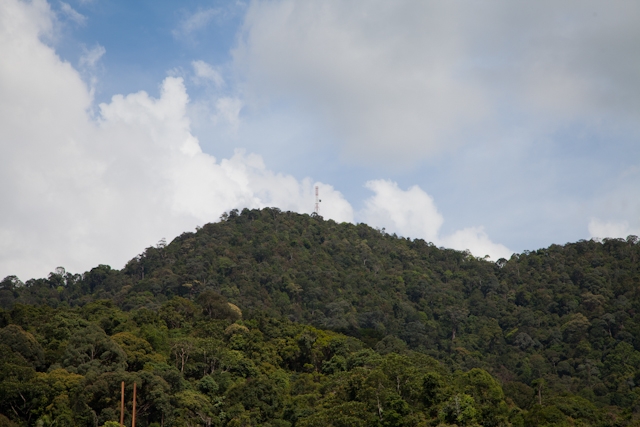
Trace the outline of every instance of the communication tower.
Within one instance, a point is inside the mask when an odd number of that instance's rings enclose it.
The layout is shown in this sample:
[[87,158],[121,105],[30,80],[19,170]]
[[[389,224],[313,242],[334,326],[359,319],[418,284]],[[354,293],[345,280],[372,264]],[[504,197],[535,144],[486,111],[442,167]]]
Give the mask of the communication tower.
[[320,201],[319,196],[319,188],[316,184],[315,189],[315,207],[314,211],[317,216],[319,213],[319,205]]

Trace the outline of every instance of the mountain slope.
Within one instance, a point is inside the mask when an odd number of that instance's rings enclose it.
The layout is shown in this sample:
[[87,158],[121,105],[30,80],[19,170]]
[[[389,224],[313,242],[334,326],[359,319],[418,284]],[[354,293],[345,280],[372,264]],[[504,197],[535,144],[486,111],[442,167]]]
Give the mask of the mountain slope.
[[102,265],[81,276],[54,273],[47,279],[34,280],[19,288],[10,278],[3,281],[0,302],[6,309],[17,303],[79,306],[96,299],[111,299],[124,310],[163,309],[174,296],[194,300],[205,290],[215,291],[242,309],[246,318],[268,317],[285,318],[354,336],[383,353],[411,349],[434,357],[454,369],[484,368],[499,379],[510,396],[523,409],[552,396],[579,395],[587,402],[632,416],[640,400],[640,308],[640,246],[637,238],[585,241],[523,253],[494,263],[472,257],[469,253],[438,248],[421,240],[403,239],[363,225],[340,224],[312,216],[267,209],[229,212],[219,223],[208,224],[194,233],[184,233],[168,245],[160,243],[129,262],[121,272]]

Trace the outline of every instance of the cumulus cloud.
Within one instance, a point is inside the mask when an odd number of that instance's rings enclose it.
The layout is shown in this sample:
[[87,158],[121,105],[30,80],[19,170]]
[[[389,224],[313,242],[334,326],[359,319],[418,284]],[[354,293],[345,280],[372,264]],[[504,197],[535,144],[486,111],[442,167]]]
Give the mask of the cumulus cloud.
[[432,198],[416,185],[405,191],[400,189],[395,182],[384,180],[373,180],[366,183],[366,187],[375,193],[374,195],[365,201],[365,208],[362,214],[364,221],[370,224],[381,226],[405,236],[414,236],[433,242],[437,240],[438,232],[444,220],[442,216],[438,211]]
[[[169,77],[164,81],[160,99],[154,99],[144,92],[123,96],[115,96],[110,104],[101,104],[99,129],[105,137],[107,152],[101,153],[115,167],[112,178],[118,180],[118,193],[146,193],[145,197],[167,206],[173,214],[191,217],[199,221],[214,220],[224,211],[233,208],[275,206],[296,211],[311,212],[313,183],[308,179],[301,182],[290,176],[275,173],[267,169],[260,156],[239,151],[232,157],[218,162],[214,157],[202,152],[198,140],[190,133],[189,122],[186,113],[188,97],[181,79]],[[353,218],[348,203],[331,186],[325,186],[328,197],[334,200],[338,209],[332,213],[338,221],[349,221]]]
[[627,221],[615,222],[617,221],[604,221],[594,218],[589,222],[588,229],[591,238],[625,238],[630,235],[640,235],[640,229],[635,229],[631,227]]
[[436,244],[460,250],[468,250],[476,256],[482,257],[486,255],[495,260],[503,257],[508,259],[512,252],[503,245],[492,242],[482,227],[472,227],[459,230],[450,235],[441,236],[440,229],[444,221],[435,204],[433,198],[417,186],[412,186],[407,190],[403,190],[394,182],[383,180],[374,180],[366,183],[366,187],[375,193],[365,201],[365,207],[359,214],[367,223],[380,227],[384,227],[387,232],[394,232],[409,237],[421,238]]
[[452,235],[445,236],[440,239],[440,244],[446,247],[454,248],[460,250],[468,250],[476,256],[481,257],[488,255],[491,259],[496,260],[502,258],[509,259],[513,252],[503,245],[492,241],[487,234],[483,227],[470,227],[455,231]]
[[492,140],[507,132],[523,128],[548,135],[570,122],[582,128],[597,126],[629,126],[638,129],[635,119],[640,112],[640,44],[640,3],[619,1],[605,3],[593,0],[560,2],[547,0],[526,3],[503,0],[479,3],[472,1],[441,2],[416,0],[343,2],[338,0],[308,2],[282,1],[252,1],[246,17],[243,36],[235,54],[236,64],[245,72],[249,87],[256,95],[287,100],[311,111],[333,130],[354,160],[403,164],[430,155],[450,146]]
[[118,267],[145,247],[163,237],[169,238],[205,222],[214,221],[225,211],[233,208],[274,206],[309,213],[313,207],[313,185],[318,184],[332,207],[323,214],[339,221],[353,221],[353,210],[341,194],[330,186],[269,171],[258,155],[237,152],[232,158],[219,160],[202,152],[198,140],[192,134],[186,112],[189,99],[181,78],[167,77],[161,85],[159,97],[155,98],[144,92],[114,96],[110,102],[101,104],[96,119],[89,115],[92,98],[78,71],[39,40],[39,34],[50,25],[53,15],[45,3],[37,0],[30,3],[10,0],[0,8],[0,51],[4,52],[0,66],[0,150],[4,166],[0,170],[0,196],[3,201],[3,214],[0,218],[0,275],[16,274],[24,279],[43,276],[60,264],[72,271],[83,271],[99,263],[108,263]]

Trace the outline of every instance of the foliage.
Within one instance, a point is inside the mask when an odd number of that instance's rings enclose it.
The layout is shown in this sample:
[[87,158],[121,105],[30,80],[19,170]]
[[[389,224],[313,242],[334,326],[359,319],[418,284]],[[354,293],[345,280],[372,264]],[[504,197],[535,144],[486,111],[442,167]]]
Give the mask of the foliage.
[[391,426],[459,425],[518,426],[551,425],[620,426],[640,423],[640,249],[637,238],[584,241],[522,253],[493,263],[464,252],[443,249],[418,239],[405,239],[363,225],[339,224],[315,215],[301,215],[272,209],[231,211],[220,221],[146,250],[119,271],[103,264],[80,276],[59,268],[47,278],[23,282],[11,275],[0,284],[0,425],[103,425],[119,419],[120,382],[125,381],[129,401],[134,380],[138,386],[138,421],[141,427],[152,425]]

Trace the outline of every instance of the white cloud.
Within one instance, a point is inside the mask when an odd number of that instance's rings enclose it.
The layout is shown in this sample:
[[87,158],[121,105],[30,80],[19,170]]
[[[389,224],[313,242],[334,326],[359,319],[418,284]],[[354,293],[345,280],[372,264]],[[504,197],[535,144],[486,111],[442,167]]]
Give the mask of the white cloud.
[[78,12],[74,9],[67,3],[63,2],[60,2],[60,9],[64,15],[77,24],[82,25],[86,23],[87,18],[83,15]]
[[464,250],[468,249],[472,254],[479,257],[483,257],[487,255],[493,260],[497,260],[501,258],[509,259],[513,252],[503,245],[492,242],[483,227],[471,227],[458,230],[448,236],[444,236],[441,240],[441,244],[446,247],[450,247],[460,250]]
[[95,68],[99,60],[103,57],[106,52],[106,50],[102,45],[96,44],[97,45],[90,49],[83,48],[84,52],[79,61],[79,66],[82,68]]
[[588,225],[588,229],[591,238],[625,238],[630,235],[640,235],[640,229],[632,229],[627,221],[618,222],[610,221],[605,222],[595,218],[592,218]]
[[214,123],[216,124],[221,121],[228,123],[232,131],[237,131],[240,123],[240,119],[239,115],[243,105],[242,101],[239,98],[223,97],[216,100],[215,109],[216,111],[213,118]]
[[371,225],[385,228],[387,232],[394,232],[404,236],[424,239],[435,244],[453,248],[459,250],[469,250],[476,256],[483,257],[488,254],[492,259],[509,258],[512,252],[503,245],[492,242],[482,227],[473,227],[459,230],[448,236],[442,236],[439,231],[444,221],[442,215],[438,212],[432,197],[417,186],[410,187],[407,191],[400,189],[396,183],[385,180],[376,180],[367,182],[366,187],[373,191],[374,195],[365,201],[365,208],[359,214],[365,221]]
[[330,127],[353,160],[401,166],[452,146],[498,139],[512,131],[523,128],[543,138],[574,120],[580,129],[598,126],[630,126],[638,130],[636,118],[640,112],[640,67],[637,41],[640,37],[640,3],[623,1],[603,2],[592,0],[517,2],[502,0],[480,3],[472,1],[439,2],[418,0],[380,1],[351,1],[327,0],[310,2],[257,0],[251,3],[245,21],[243,37],[235,53],[236,65],[246,73],[248,89],[256,95],[288,101],[322,118],[319,127]]
[[347,152],[364,160],[383,158],[387,161],[417,157],[439,150],[457,121],[476,121],[484,116],[487,108],[479,91],[465,81],[454,78],[461,47],[454,27],[448,27],[438,13],[451,3],[437,3],[430,14],[425,2],[414,3],[415,7],[407,7],[406,2],[346,3],[334,1],[300,3],[291,1],[275,2],[253,2],[245,21],[246,34],[235,54],[237,64],[245,70],[252,89],[259,95],[290,97],[301,105],[324,117],[327,125],[344,138]]
[[[181,78],[169,77],[162,83],[160,97],[154,98],[144,92],[114,96],[110,102],[101,104],[97,120],[90,117],[91,96],[78,71],[58,57],[52,49],[39,41],[38,35],[53,19],[52,12],[39,1],[30,3],[10,0],[0,8],[0,51],[4,52],[0,66],[0,152],[4,166],[0,170],[0,196],[3,201],[3,213],[0,219],[0,276],[16,274],[23,279],[44,276],[59,264],[77,273],[103,262],[118,267],[144,248],[163,237],[169,238],[205,222],[214,221],[225,211],[234,208],[276,206],[301,212],[311,212],[313,208],[313,182],[270,171],[257,155],[238,152],[229,159],[217,160],[200,149],[199,142],[191,133],[186,111],[189,99]],[[341,194],[328,185],[319,184],[331,207],[323,215],[341,221],[353,221],[353,210]]]
[[171,33],[176,37],[182,37],[189,36],[190,34],[203,28],[215,17],[220,14],[220,9],[210,8],[209,9],[199,10],[181,20],[177,27]]
[[384,180],[374,180],[366,183],[366,187],[374,192],[373,196],[365,201],[365,208],[362,214],[364,221],[369,224],[383,226],[392,232],[396,232],[402,235],[422,238],[428,241],[435,242],[440,228],[444,220],[442,216],[438,211],[432,198],[417,186],[412,187],[405,191],[401,190],[396,183]]
[[206,81],[212,82],[218,88],[222,87],[225,83],[223,78],[220,73],[209,64],[201,60],[191,62],[194,69],[195,78],[193,79],[197,82]]

